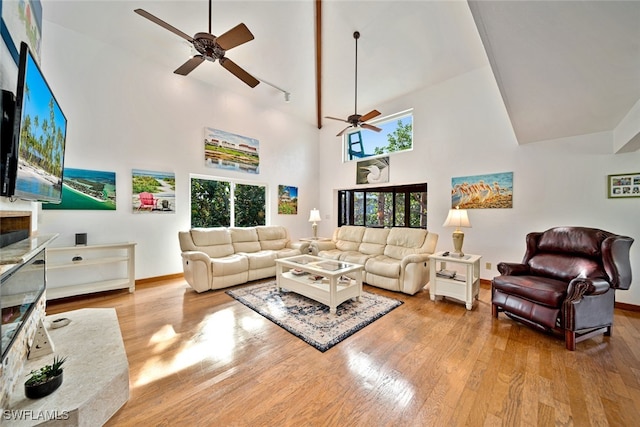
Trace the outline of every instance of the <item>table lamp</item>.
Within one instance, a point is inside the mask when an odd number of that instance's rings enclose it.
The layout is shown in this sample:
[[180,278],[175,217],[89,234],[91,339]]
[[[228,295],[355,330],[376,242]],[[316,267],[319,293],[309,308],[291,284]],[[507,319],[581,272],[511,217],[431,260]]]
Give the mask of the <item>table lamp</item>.
[[450,209],[447,217],[443,225],[445,227],[456,227],[456,228],[452,235],[453,239],[454,253],[451,255],[460,257],[464,256],[462,249],[464,234],[460,229],[460,227],[472,228],[466,210],[457,207],[454,209]]
[[317,222],[321,221],[319,210],[314,208],[310,212],[309,220],[308,221],[313,223],[312,225],[313,235],[313,239],[317,241]]

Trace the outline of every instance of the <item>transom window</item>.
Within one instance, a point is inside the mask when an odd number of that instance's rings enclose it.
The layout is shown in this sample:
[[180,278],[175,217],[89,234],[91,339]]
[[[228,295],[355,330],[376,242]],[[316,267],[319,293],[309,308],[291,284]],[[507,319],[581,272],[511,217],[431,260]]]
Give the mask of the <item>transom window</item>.
[[427,183],[375,188],[344,190],[338,191],[338,226],[347,225],[359,225],[371,227],[395,227],[427,228]]
[[413,117],[412,110],[408,110],[376,120],[366,122],[382,129],[381,133],[363,128],[357,128],[351,129],[343,135],[344,157],[346,161],[357,160],[367,157],[413,149]]
[[231,226],[246,227],[261,225],[266,225],[266,185],[249,184],[211,178],[199,178],[191,177],[191,227],[227,227]]

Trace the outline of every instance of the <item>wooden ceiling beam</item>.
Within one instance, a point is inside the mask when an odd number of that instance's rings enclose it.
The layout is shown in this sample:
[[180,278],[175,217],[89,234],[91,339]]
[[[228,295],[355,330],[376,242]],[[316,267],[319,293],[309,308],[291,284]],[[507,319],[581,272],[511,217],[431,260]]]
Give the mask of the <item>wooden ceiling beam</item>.
[[316,60],[316,91],[317,113],[317,128],[322,129],[322,50],[322,0],[315,0],[315,38]]

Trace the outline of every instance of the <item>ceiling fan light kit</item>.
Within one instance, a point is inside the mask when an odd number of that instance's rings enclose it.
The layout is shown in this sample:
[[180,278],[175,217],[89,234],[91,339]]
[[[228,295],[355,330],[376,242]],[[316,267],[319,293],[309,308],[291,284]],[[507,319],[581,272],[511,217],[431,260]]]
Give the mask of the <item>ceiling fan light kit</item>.
[[212,0],[209,0],[209,32],[201,32],[197,33],[192,37],[174,27],[146,11],[142,9],[135,9],[134,12],[190,42],[199,54],[194,55],[174,71],[175,74],[186,76],[202,63],[206,60],[212,62],[218,61],[222,66],[252,88],[259,84],[259,80],[254,77],[239,66],[234,62],[225,56],[226,52],[231,49],[254,39],[253,35],[245,24],[241,23],[225,33],[217,37],[211,33],[212,5]]
[[350,128],[357,128],[359,127],[371,130],[379,133],[382,129],[366,123],[365,122],[379,116],[381,113],[375,109],[364,115],[357,114],[357,42],[360,37],[360,33],[356,30],[353,34],[355,41],[355,106],[353,115],[348,116],[346,120],[334,117],[326,116],[324,117],[328,119],[341,121],[351,124],[336,135],[337,136],[341,136]]

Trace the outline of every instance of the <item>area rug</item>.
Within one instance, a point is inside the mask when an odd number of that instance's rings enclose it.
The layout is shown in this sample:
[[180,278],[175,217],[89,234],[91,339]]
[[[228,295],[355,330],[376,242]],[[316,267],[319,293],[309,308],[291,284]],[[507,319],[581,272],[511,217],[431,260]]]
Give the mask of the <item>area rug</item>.
[[338,306],[336,314],[331,314],[327,306],[285,289],[277,290],[275,281],[271,281],[228,291],[226,293],[240,302],[319,350],[324,352],[404,303],[395,299],[364,291],[359,301],[348,300]]

